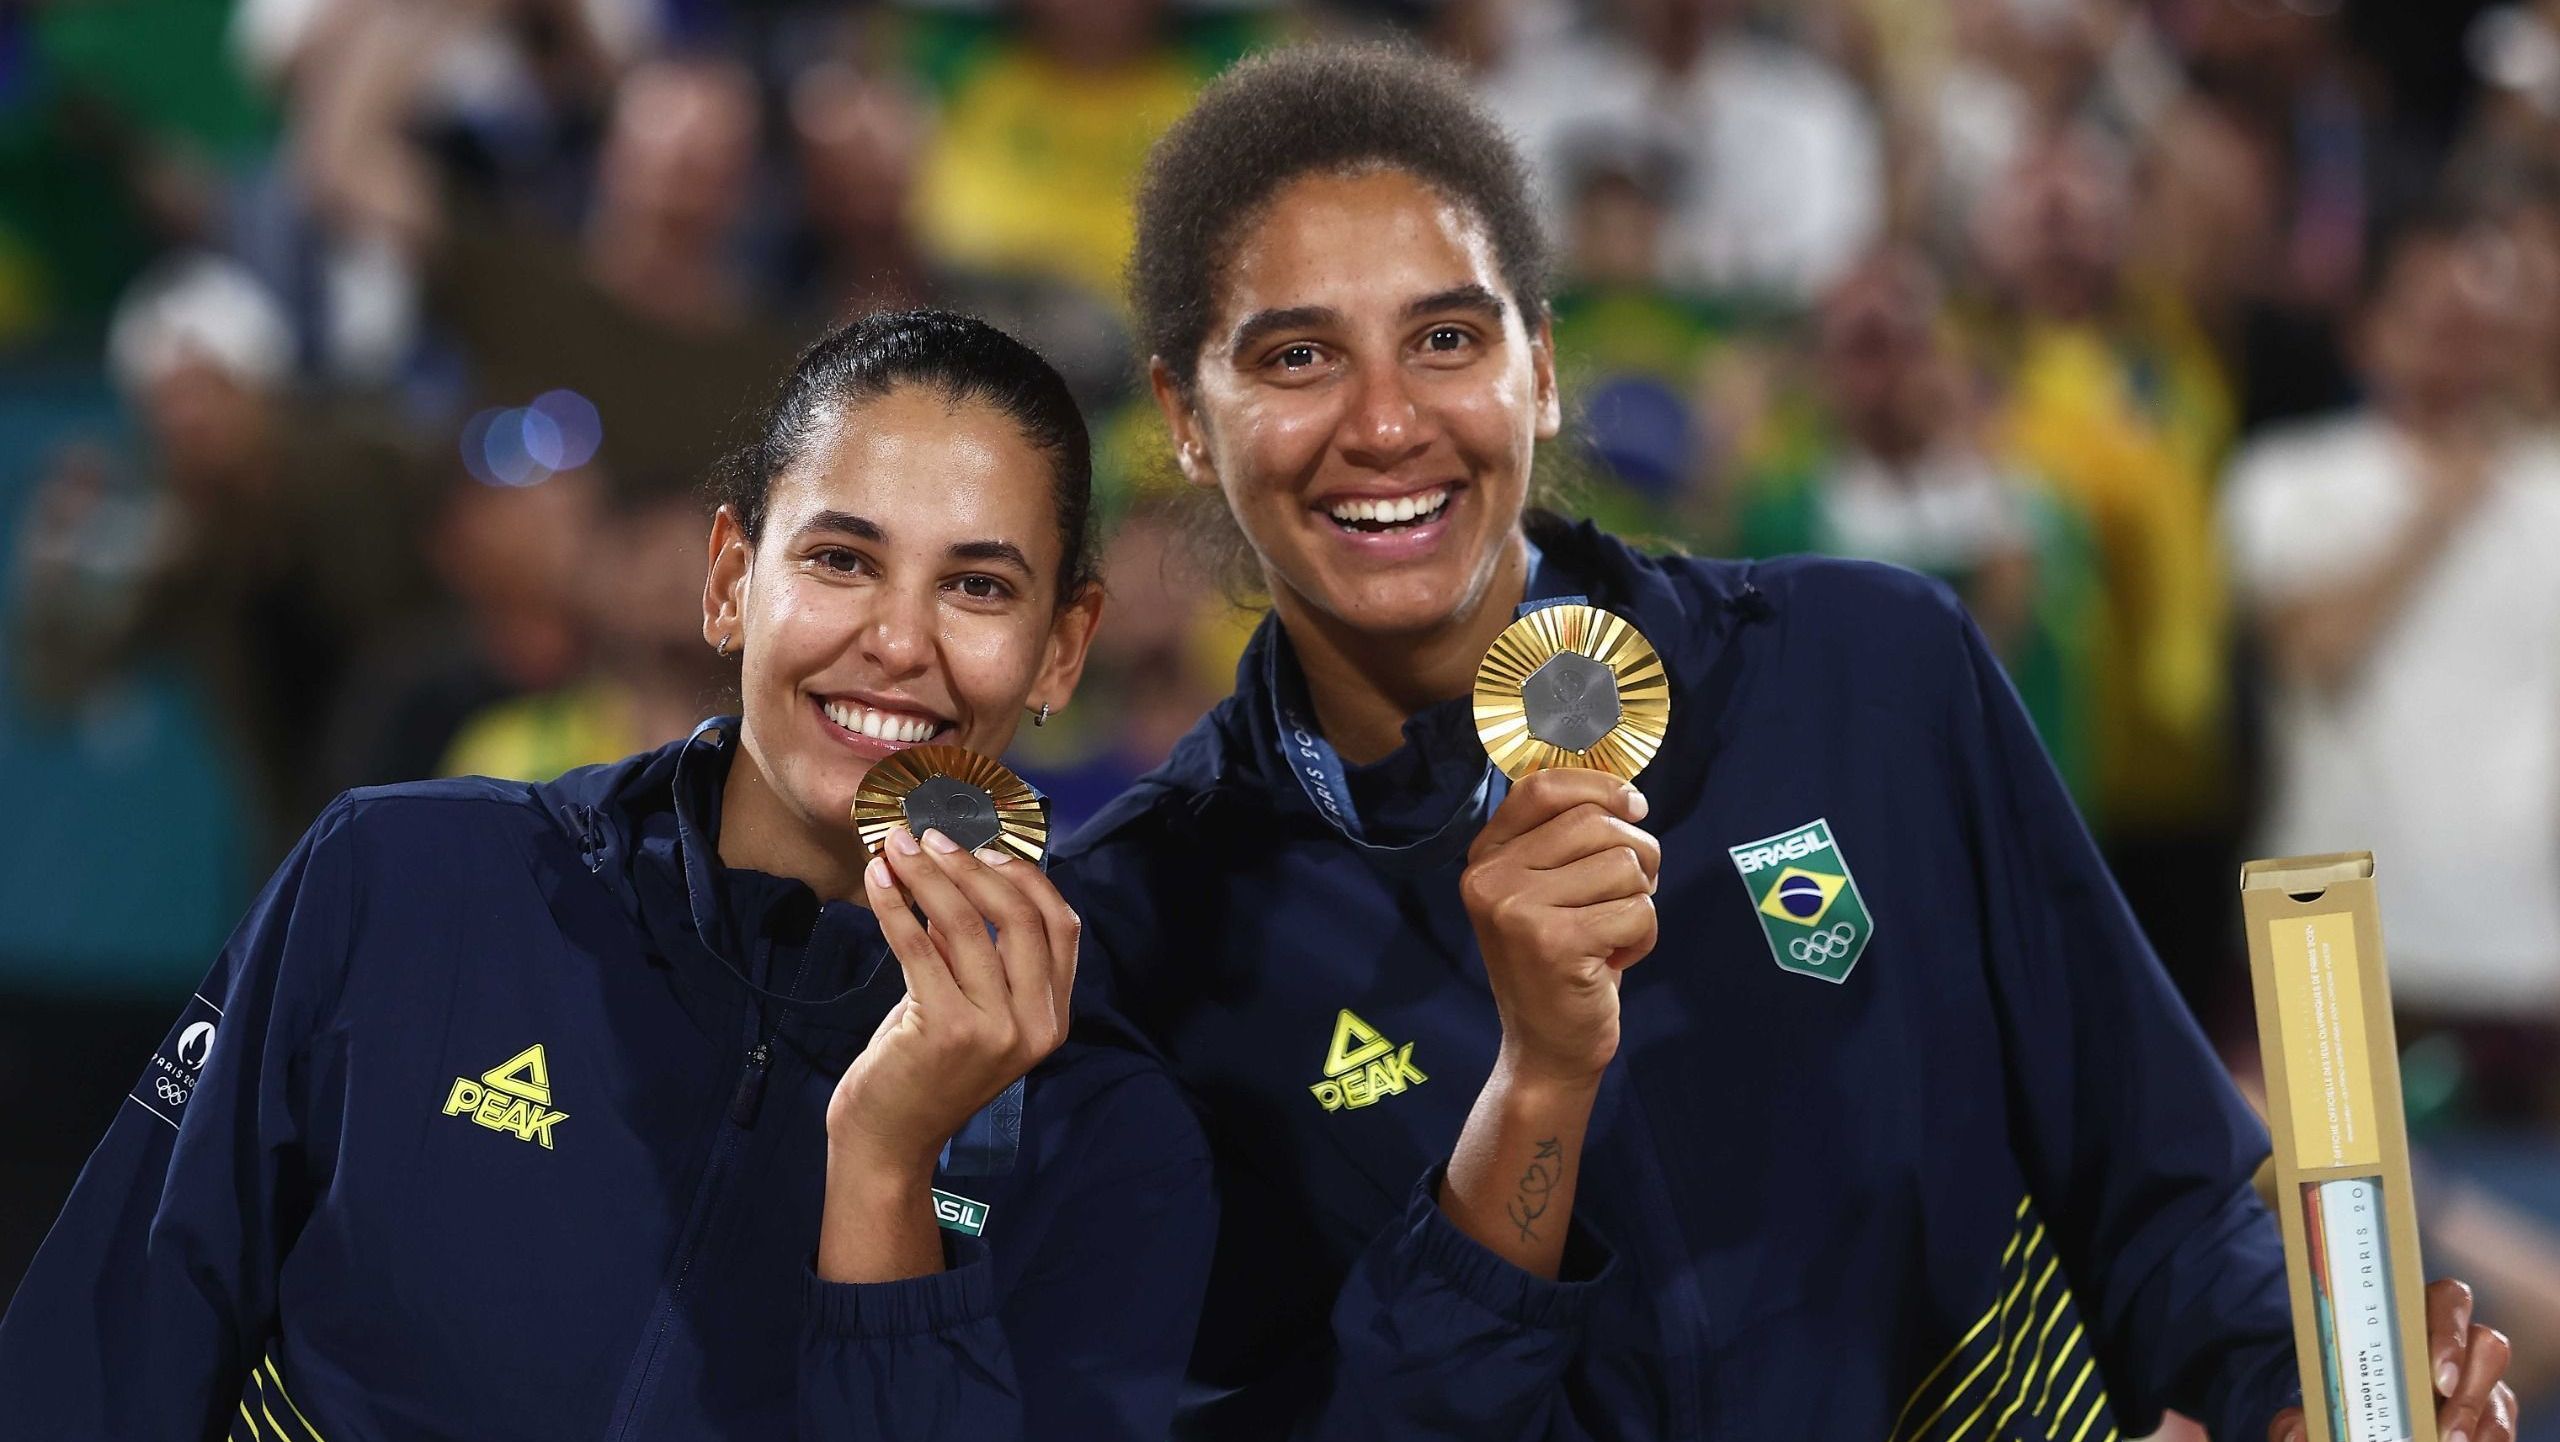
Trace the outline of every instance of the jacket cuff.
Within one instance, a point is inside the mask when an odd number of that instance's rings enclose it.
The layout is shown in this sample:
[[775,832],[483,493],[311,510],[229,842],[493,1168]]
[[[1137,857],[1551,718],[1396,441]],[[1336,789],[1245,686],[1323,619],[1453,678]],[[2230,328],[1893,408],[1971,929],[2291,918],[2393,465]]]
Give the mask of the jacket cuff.
[[804,1268],[807,1325],[820,1335],[863,1338],[942,1332],[992,1317],[996,1309],[991,1253],[982,1240],[946,1233],[942,1235],[944,1269],[936,1273],[879,1283],[835,1283],[818,1278],[813,1269]]
[[1614,1251],[1600,1234],[1577,1217],[1570,1222],[1557,1280],[1539,1277],[1505,1259],[1459,1229],[1438,1203],[1446,1164],[1429,1168],[1417,1185],[1400,1228],[1399,1249],[1407,1252],[1416,1268],[1440,1280],[1453,1291],[1507,1321],[1526,1328],[1561,1329],[1579,1325],[1617,1265]]
[[[2271,1347],[2253,1372],[2245,1373],[2231,1391],[2230,1418],[2200,1417],[2214,1428],[2213,1436],[2222,1436],[2227,1425],[2230,1435],[2245,1438],[2266,1436],[2276,1415],[2286,1409],[2306,1405],[2291,1337],[2287,1337],[2280,1349]],[[2422,1406],[2433,1399],[2422,1399]]]

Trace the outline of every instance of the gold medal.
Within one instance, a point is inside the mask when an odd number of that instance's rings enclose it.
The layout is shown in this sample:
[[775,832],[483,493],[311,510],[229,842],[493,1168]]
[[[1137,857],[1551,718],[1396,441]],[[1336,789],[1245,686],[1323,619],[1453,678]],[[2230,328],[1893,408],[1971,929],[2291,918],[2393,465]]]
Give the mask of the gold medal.
[[953,745],[928,745],[906,748],[873,765],[857,792],[853,814],[861,839],[877,855],[894,828],[903,826],[918,835],[936,828],[969,851],[993,844],[1024,860],[1039,862],[1044,856],[1049,829],[1046,805],[1027,783],[996,761]]
[[1514,781],[1545,768],[1574,767],[1601,769],[1631,782],[1653,760],[1668,732],[1670,696],[1669,678],[1656,651],[1632,624],[1614,613],[1580,603],[1545,606],[1518,619],[1495,640],[1480,666],[1472,697],[1477,731],[1490,759]]

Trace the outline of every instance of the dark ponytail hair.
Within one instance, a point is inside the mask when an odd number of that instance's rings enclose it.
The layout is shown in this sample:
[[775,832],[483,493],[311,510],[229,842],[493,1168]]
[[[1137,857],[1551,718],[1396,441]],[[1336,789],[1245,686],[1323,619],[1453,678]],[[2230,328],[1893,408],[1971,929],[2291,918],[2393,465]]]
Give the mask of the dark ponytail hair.
[[1091,543],[1092,459],[1087,427],[1061,375],[1028,346],[984,321],[947,311],[922,309],[867,314],[837,329],[805,350],[755,425],[752,439],[723,459],[712,481],[713,498],[733,511],[750,545],[760,540],[771,486],[851,411],[906,385],[927,385],[955,403],[982,402],[1008,417],[1049,461],[1062,556],[1057,599],[1062,605],[1098,579]]

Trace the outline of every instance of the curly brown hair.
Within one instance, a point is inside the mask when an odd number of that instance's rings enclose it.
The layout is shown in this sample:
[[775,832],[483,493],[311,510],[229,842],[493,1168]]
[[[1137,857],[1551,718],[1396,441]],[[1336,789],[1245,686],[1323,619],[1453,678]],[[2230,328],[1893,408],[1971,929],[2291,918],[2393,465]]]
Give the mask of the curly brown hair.
[[1516,147],[1453,65],[1415,50],[1384,43],[1292,47],[1247,60],[1215,82],[1152,149],[1137,203],[1136,237],[1127,281],[1141,344],[1168,366],[1187,395],[1193,386],[1225,269],[1246,226],[1280,188],[1303,175],[1391,168],[1410,173],[1472,211],[1489,235],[1507,288],[1532,328],[1545,316],[1550,259],[1528,169]]

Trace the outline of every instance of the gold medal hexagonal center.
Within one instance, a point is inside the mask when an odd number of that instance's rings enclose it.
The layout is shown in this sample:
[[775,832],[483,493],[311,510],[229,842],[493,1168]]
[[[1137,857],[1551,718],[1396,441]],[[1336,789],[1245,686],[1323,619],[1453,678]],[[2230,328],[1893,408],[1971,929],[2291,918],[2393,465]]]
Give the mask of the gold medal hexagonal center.
[[1521,697],[1530,733],[1540,741],[1577,753],[1587,752],[1618,725],[1623,713],[1615,677],[1607,665],[1577,652],[1565,651],[1550,658],[1521,684]]

